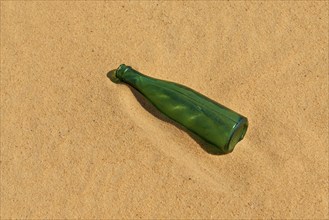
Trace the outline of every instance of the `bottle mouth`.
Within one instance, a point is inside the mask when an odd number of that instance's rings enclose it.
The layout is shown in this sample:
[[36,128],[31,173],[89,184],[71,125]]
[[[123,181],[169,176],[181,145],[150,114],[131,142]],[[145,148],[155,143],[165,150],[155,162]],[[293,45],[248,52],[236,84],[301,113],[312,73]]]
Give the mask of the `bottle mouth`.
[[108,79],[109,77],[111,81],[115,83],[123,82],[122,81],[122,75],[123,75],[125,71],[126,71],[131,67],[124,65],[126,64],[122,64],[116,69],[112,70],[107,73]]
[[124,64],[122,64],[117,68],[116,73],[116,77],[119,77],[117,78],[122,79],[123,74],[130,69],[131,69],[131,67]]
[[121,81],[116,75],[117,70],[115,69],[110,71],[107,73],[107,76],[112,82],[117,83],[121,82]]
[[230,138],[229,142],[227,146],[227,152],[229,152],[233,151],[234,148],[237,143],[243,139],[246,133],[248,126],[248,121],[246,118],[242,118],[235,126]]

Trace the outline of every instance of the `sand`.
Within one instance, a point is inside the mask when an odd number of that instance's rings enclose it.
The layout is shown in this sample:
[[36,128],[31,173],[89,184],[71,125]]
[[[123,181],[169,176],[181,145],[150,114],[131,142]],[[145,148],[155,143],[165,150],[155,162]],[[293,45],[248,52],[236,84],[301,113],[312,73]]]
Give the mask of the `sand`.
[[[44,219],[82,218],[86,219],[135,218],[193,219],[291,218],[328,219],[328,10],[328,1],[273,2],[77,2],[1,2],[1,218]],[[184,84],[249,118],[250,125],[244,140],[238,144],[232,153],[220,156],[207,153],[199,142],[163,116],[144,99],[125,85],[114,84],[106,76],[108,71],[118,67],[122,62],[147,75]]]

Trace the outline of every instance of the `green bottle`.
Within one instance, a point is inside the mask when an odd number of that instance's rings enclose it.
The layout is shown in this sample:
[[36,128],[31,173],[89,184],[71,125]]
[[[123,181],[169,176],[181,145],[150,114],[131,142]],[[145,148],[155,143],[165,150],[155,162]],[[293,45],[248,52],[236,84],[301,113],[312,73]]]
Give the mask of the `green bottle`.
[[247,118],[231,110],[216,102],[193,90],[185,86],[175,83],[157,79],[144,75],[128,66],[122,64],[116,70],[109,72],[110,78],[113,82],[123,82],[132,86],[148,99],[157,109],[167,116],[183,126],[214,146],[218,151],[217,153],[222,154],[231,152],[239,141],[243,139],[248,126],[248,122]]

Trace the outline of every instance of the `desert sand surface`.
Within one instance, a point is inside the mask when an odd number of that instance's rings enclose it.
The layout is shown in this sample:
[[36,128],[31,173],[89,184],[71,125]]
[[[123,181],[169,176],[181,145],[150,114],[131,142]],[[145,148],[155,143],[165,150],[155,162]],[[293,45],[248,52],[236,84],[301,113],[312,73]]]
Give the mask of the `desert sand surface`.
[[[328,1],[232,2],[102,2],[98,1],[88,2],[25,2],[1,2],[1,219],[123,219],[232,219],[267,218],[328,219],[328,12]],[[108,71],[117,68],[122,62],[147,75],[183,84],[240,113],[249,119],[249,128],[243,141],[239,142],[232,153],[225,155],[210,155],[196,139],[162,115],[137,93],[124,84],[114,84],[107,76]]]

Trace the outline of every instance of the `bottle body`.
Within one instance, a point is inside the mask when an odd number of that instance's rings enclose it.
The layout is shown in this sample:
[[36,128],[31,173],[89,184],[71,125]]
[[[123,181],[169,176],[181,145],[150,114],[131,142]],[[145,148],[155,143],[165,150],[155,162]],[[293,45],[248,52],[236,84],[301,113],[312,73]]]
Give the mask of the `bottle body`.
[[232,151],[234,147],[244,136],[248,126],[248,122],[246,118],[218,103],[191,89],[185,86],[175,83],[152,78],[142,74],[128,66],[121,64],[115,74],[119,80],[132,86],[145,96],[155,107],[170,118],[182,125],[208,142],[217,147],[219,152],[224,153],[228,153]]

